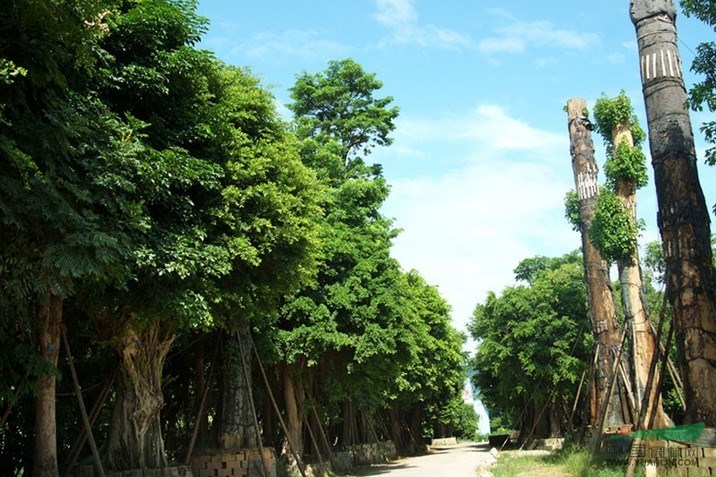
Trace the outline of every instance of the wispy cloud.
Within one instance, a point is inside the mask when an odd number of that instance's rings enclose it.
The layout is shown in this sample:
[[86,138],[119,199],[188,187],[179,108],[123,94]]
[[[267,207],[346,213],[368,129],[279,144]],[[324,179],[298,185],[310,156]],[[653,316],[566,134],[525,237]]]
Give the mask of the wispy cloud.
[[289,30],[279,33],[269,31],[258,34],[233,49],[252,59],[290,56],[310,59],[320,57],[329,57],[343,55],[350,51],[350,48],[338,42],[326,39],[320,31],[313,29],[306,30]]
[[402,140],[417,144],[435,141],[467,141],[485,151],[529,150],[533,151],[547,148],[562,147],[566,142],[562,135],[541,130],[519,119],[509,115],[508,111],[499,105],[491,104],[482,104],[463,115],[451,115],[438,118],[407,118],[399,121],[399,129],[397,133]]
[[391,36],[381,43],[414,44],[425,47],[429,47],[456,49],[469,48],[474,47],[474,41],[471,36],[451,29],[430,24],[422,24],[416,9],[412,0],[375,0],[378,9],[374,16],[377,21],[391,31]]
[[522,53],[531,47],[585,50],[599,41],[599,36],[592,33],[560,28],[547,21],[521,21],[513,18],[508,25],[495,29],[495,35],[484,38],[478,42],[478,50],[485,54],[508,53]]
[[484,300],[488,290],[499,291],[513,281],[513,270],[520,260],[538,254],[562,254],[579,246],[579,239],[563,218],[563,196],[573,186],[569,162],[566,135],[544,130],[515,117],[505,108],[495,104],[482,104],[461,115],[434,119],[415,118],[399,122],[395,142],[406,150],[420,150],[422,158],[414,157],[415,161],[451,162],[443,156],[453,154],[456,141],[462,143],[463,156],[456,167],[440,174],[400,180],[391,180],[392,190],[385,207],[386,215],[398,218],[396,225],[404,230],[395,243],[394,254],[405,268],[416,268],[432,283],[439,284],[441,292],[453,306],[453,319],[463,329],[476,303]]

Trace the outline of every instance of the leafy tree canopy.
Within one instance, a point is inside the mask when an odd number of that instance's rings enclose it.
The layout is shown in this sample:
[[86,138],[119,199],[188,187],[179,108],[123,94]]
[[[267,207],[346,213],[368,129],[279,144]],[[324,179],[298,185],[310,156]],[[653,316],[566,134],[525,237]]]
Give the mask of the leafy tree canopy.
[[[716,42],[710,41],[698,44],[696,56],[691,67],[692,71],[703,76],[703,80],[695,84],[689,92],[689,104],[694,111],[702,111],[705,105],[708,110],[712,112],[716,111]],[[679,3],[687,16],[694,16],[716,30],[716,7],[711,0],[684,0]],[[716,121],[707,121],[702,125],[701,130],[704,134],[707,142],[712,144],[716,143]],[[711,147],[706,150],[706,163],[712,165],[716,164],[716,147]]]

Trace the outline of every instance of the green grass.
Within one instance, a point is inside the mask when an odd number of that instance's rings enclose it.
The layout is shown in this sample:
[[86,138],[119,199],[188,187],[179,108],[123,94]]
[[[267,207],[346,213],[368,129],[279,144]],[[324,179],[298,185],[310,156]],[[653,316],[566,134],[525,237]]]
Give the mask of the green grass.
[[580,447],[570,447],[546,456],[541,456],[522,454],[518,451],[504,453],[500,456],[496,465],[490,469],[495,477],[620,477],[624,475],[625,470],[623,466],[611,465],[606,462],[593,462],[590,466],[589,459],[590,455],[588,450]]

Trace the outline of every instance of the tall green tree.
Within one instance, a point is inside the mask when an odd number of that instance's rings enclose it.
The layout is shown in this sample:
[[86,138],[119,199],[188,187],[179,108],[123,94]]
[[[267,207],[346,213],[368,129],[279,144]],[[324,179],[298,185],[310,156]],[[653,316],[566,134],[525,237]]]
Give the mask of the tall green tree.
[[[157,0],[124,5],[104,45],[109,56],[107,80],[100,86],[104,98],[112,108],[143,122],[142,137],[151,158],[141,190],[147,220],[145,229],[136,238],[131,268],[137,279],[125,289],[118,289],[112,301],[102,303],[100,314],[114,324],[114,343],[122,359],[122,388],[116,405],[108,445],[108,464],[117,470],[166,466],[159,414],[162,404],[162,368],[167,353],[177,334],[187,329],[221,327],[228,331],[224,371],[224,410],[221,422],[221,444],[230,448],[256,441],[247,417],[250,386],[245,386],[236,346],[229,345],[238,331],[246,340],[251,319],[261,320],[274,311],[278,299],[312,274],[319,192],[314,175],[301,163],[295,142],[276,115],[272,98],[248,72],[221,64],[210,53],[195,48],[206,22],[194,12],[194,3],[176,3]],[[148,418],[140,421],[131,417],[140,414]]]
[[367,165],[360,154],[369,152],[373,146],[390,144],[389,134],[394,128],[393,120],[397,115],[397,108],[389,106],[392,98],[377,98],[375,94],[382,84],[353,60],[332,61],[323,73],[299,75],[291,93],[294,102],[288,105],[295,115],[294,129],[301,143],[301,155],[304,163],[315,170],[317,175],[327,187],[320,236],[323,243],[316,280],[287,300],[278,323],[279,331],[274,346],[278,358],[286,364],[281,369],[291,440],[301,447],[302,423],[299,415],[306,392],[312,393],[320,378],[324,388],[333,390],[327,401],[344,407],[344,441],[357,441],[356,407],[375,408],[381,397],[375,390],[384,387],[398,371],[399,330],[404,299],[400,294],[401,272],[398,263],[390,257],[391,240],[397,232],[379,210],[389,191],[378,165]]
[[516,269],[531,268],[534,262],[551,262],[553,266],[544,268],[531,275],[528,285],[519,285],[506,288],[499,296],[491,292],[483,303],[477,305],[469,329],[473,337],[479,344],[474,360],[475,371],[474,382],[491,415],[498,415],[512,426],[521,430],[521,440],[567,432],[563,425],[569,420],[570,405],[576,394],[579,381],[589,362],[592,346],[581,260],[578,254],[570,254],[558,260],[545,260],[541,257],[524,261]]
[[[123,273],[121,264],[128,252],[128,238],[139,223],[135,198],[132,193],[131,181],[137,169],[141,146],[131,134],[130,121],[108,110],[90,86],[97,74],[97,63],[102,54],[100,44],[107,30],[101,3],[87,1],[45,2],[27,0],[8,4],[0,21],[0,110],[0,147],[4,163],[0,180],[0,210],[3,229],[0,252],[1,259],[3,322],[16,319],[15,309],[24,310],[28,326],[35,330],[35,344],[41,358],[52,368],[57,364],[63,301],[75,292],[80,282],[104,283]],[[55,406],[55,372],[39,377],[36,389],[34,461],[32,475],[58,475]]]

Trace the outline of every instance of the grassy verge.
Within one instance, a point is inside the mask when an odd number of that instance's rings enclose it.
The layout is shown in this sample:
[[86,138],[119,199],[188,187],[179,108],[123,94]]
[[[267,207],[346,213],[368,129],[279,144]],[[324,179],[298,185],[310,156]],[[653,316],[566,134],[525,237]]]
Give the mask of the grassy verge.
[[617,465],[611,465],[606,462],[594,462],[590,465],[589,460],[590,454],[588,450],[578,447],[570,447],[563,450],[555,452],[549,455],[536,455],[532,453],[519,451],[505,452],[501,454],[496,465],[490,469],[495,477],[620,477],[624,475],[625,467]]

